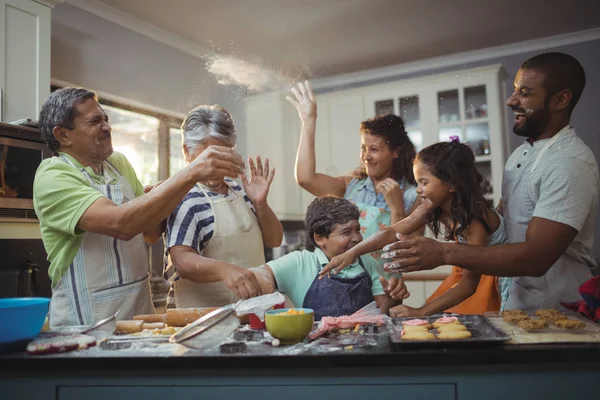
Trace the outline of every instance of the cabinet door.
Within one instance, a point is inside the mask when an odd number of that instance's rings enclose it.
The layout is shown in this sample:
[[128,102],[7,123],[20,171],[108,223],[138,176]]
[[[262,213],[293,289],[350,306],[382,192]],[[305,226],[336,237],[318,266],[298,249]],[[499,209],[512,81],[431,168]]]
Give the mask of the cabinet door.
[[38,119],[41,106],[50,93],[50,8],[32,1],[14,0],[0,0],[0,22],[3,26],[0,30],[0,86],[2,93],[0,118],[4,122],[9,122],[25,118]]
[[348,175],[360,165],[360,124],[365,119],[364,114],[363,96],[359,94],[339,94],[337,93],[329,98],[329,122],[331,153],[331,175],[336,176]]
[[254,96],[246,99],[246,129],[247,141],[246,156],[254,158],[259,155],[262,159],[269,158],[270,165],[276,168],[276,175],[269,192],[268,203],[280,219],[301,219],[303,215],[301,208],[300,189],[294,178],[295,150],[297,146],[300,128],[297,116],[292,108],[283,101],[278,93],[268,93],[263,95]]

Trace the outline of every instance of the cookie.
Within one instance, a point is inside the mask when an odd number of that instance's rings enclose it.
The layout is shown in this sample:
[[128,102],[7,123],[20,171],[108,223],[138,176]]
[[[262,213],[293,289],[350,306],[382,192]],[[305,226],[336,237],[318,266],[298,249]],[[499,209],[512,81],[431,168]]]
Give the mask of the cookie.
[[451,324],[455,324],[459,323],[458,319],[455,317],[443,317],[438,319],[431,325],[436,329],[443,325]]
[[447,339],[451,340],[456,339],[466,339],[472,336],[471,332],[467,330],[463,331],[451,330],[445,330],[439,333],[438,332],[437,338],[440,339]]
[[454,323],[450,324],[442,325],[437,328],[438,332],[455,331],[466,331],[468,330],[466,326],[459,323]]
[[411,332],[405,332],[401,335],[401,339],[404,340],[435,340],[436,336],[432,333],[428,331],[413,331]]
[[545,320],[541,319],[529,319],[518,322],[518,326],[522,329],[528,331],[535,331],[542,330],[547,327],[547,323]]
[[559,310],[555,309],[539,309],[534,313],[538,316],[540,316],[546,314],[558,314],[562,315],[562,314]]
[[547,313],[540,313],[539,318],[544,320],[549,324],[554,324],[556,321],[566,319],[566,318],[563,314]]
[[567,329],[582,329],[586,327],[586,325],[583,321],[575,319],[570,319],[566,318],[568,319],[562,319],[558,320],[554,323],[557,327]]
[[519,322],[524,321],[530,319],[527,315],[515,314],[511,315],[507,315],[503,316],[503,320],[506,322],[514,324],[518,324]]
[[427,320],[419,319],[410,319],[412,320],[407,320],[403,321],[403,326],[422,326],[426,328],[427,329],[431,329],[431,325]]
[[521,315],[526,315],[524,311],[516,309],[512,310],[505,310],[500,313],[500,316],[504,316]]
[[428,328],[425,326],[418,326],[404,325],[403,328],[404,331],[409,332],[413,332],[417,331],[426,332],[428,331]]

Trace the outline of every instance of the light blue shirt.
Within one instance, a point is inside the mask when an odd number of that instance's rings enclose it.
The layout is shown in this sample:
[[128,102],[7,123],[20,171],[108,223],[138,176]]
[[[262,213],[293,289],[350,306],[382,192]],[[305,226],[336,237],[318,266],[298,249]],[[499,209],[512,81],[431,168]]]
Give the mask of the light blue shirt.
[[[368,177],[361,180],[354,178],[348,183],[344,196],[344,198],[356,203],[360,203],[385,209],[386,211],[390,212],[390,209],[383,195],[376,191],[375,187],[371,178]],[[398,181],[400,188],[403,189],[404,211],[408,214],[414,203],[417,197],[416,186],[404,183],[404,179]]]

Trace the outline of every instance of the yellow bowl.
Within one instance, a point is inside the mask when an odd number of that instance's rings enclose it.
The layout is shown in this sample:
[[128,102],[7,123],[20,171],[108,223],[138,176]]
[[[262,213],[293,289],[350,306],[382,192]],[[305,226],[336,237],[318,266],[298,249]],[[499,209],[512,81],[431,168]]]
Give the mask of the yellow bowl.
[[290,308],[268,310],[265,315],[265,323],[267,331],[275,338],[279,339],[282,344],[293,344],[302,341],[312,330],[314,322],[314,310],[305,308],[297,308],[292,310],[304,311],[304,314],[284,314],[290,310]]

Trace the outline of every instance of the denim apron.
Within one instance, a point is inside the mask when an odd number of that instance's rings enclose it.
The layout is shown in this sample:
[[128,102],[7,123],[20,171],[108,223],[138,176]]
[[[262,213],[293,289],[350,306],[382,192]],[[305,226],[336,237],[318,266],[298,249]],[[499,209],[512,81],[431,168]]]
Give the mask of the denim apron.
[[[363,272],[352,278],[343,278],[335,275],[325,276],[320,280],[318,272],[305,296],[303,304],[303,308],[310,308],[314,310],[314,316],[315,320],[319,320],[323,317],[327,316],[336,317],[352,314],[373,301],[372,286],[372,280],[365,268],[362,261],[359,256],[358,261],[363,270]],[[318,269],[319,273],[322,267],[319,263]]]

